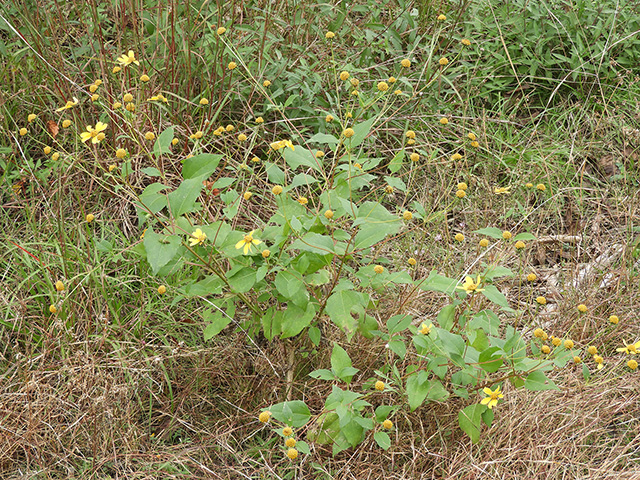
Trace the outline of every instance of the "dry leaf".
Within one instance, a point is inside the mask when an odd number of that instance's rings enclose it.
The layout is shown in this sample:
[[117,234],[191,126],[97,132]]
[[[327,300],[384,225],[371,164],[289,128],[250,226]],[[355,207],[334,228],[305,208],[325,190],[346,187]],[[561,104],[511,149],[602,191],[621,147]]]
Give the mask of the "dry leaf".
[[48,120],[50,121],[47,121],[47,127],[49,131],[54,138],[56,137],[59,131],[59,128],[56,122],[52,120]]

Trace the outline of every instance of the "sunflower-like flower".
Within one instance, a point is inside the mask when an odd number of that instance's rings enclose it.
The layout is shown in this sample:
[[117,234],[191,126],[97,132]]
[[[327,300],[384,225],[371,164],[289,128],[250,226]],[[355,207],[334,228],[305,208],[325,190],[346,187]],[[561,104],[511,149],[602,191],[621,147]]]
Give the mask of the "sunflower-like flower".
[[480,292],[485,290],[479,288],[481,281],[480,275],[478,275],[476,281],[474,282],[473,278],[469,276],[466,276],[465,280],[462,286],[458,286],[455,288],[463,290],[468,294],[471,294],[475,292]]
[[73,97],[73,101],[70,100],[66,102],[66,103],[64,106],[57,109],[56,108],[56,112],[59,112],[65,110],[70,109],[79,103],[76,97]]
[[252,230],[252,231],[245,235],[244,235],[243,239],[238,242],[235,246],[236,249],[243,249],[243,253],[246,255],[252,252],[252,245],[260,245],[261,241],[253,238],[253,234],[256,230]]
[[124,54],[121,56],[116,60],[121,66],[125,67],[133,63],[139,66],[140,64],[138,60],[136,60],[133,50],[129,50],[127,54]]
[[291,140],[281,140],[278,142],[273,142],[270,146],[272,150],[279,150],[282,148],[288,147],[292,150],[295,150],[295,148],[291,142]]
[[86,126],[86,131],[81,133],[81,141],[86,143],[89,139],[94,144],[99,143],[104,137],[103,131],[107,129],[108,125],[98,121],[95,126],[95,128],[90,126]]
[[486,405],[490,409],[491,409],[498,404],[498,399],[503,398],[503,395],[500,390],[500,386],[496,386],[498,387],[493,391],[487,387],[484,388],[483,391],[487,396],[486,398],[482,399],[481,404]]

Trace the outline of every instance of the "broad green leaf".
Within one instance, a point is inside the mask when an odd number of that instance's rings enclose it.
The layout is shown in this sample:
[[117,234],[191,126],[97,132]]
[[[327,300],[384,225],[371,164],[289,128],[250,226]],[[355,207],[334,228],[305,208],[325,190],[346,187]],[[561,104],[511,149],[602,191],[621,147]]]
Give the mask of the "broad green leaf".
[[491,265],[488,269],[484,276],[485,279],[492,280],[495,278],[507,276],[513,276],[513,272],[508,268],[502,266],[496,265]]
[[456,289],[457,280],[440,275],[434,270],[429,275],[426,279],[420,280],[416,280],[415,283],[420,289],[427,291],[437,291],[452,296]]
[[284,402],[274,405],[269,409],[275,419],[293,428],[300,428],[307,424],[311,415],[308,407],[303,401],[295,400],[293,401]]
[[559,389],[552,380],[548,379],[542,371],[537,370],[530,373],[525,380],[524,384],[525,388],[532,391],[553,390],[559,390]]
[[202,180],[201,178],[192,178],[194,179],[184,180],[177,189],[169,194],[168,195],[169,204],[173,217],[176,218],[195,209],[195,203],[203,187]]
[[477,443],[480,438],[482,414],[487,407],[480,404],[475,404],[467,407],[460,411],[458,416],[459,418],[459,426],[471,439],[472,443]]
[[210,323],[205,327],[204,334],[204,341],[208,340],[220,333],[232,320],[229,316],[218,310],[207,310],[203,312],[203,321]]
[[247,292],[252,288],[255,283],[256,279],[256,273],[254,269],[246,267],[235,272],[232,276],[228,277],[228,281],[231,286],[235,292],[239,293],[243,293]]
[[491,238],[498,239],[502,239],[502,237],[503,231],[495,227],[485,227],[487,228],[480,229],[473,232],[474,233],[481,235],[487,236]]
[[306,307],[309,301],[309,294],[303,281],[295,274],[287,270],[283,270],[278,273],[275,278],[275,285],[278,292],[289,301],[302,308]]
[[379,431],[374,434],[374,439],[378,445],[378,446],[384,450],[387,450],[391,445],[391,441],[389,436],[386,432],[380,431]]
[[427,397],[428,393],[429,393],[430,383],[428,379],[428,372],[421,370],[408,376],[406,383],[406,389],[409,405],[412,412],[421,405]]
[[309,139],[309,143],[327,144],[331,146],[337,145],[340,141],[334,136],[329,134],[321,133],[317,133]]
[[389,405],[379,405],[375,410],[375,417],[376,421],[381,422],[387,419],[392,412],[398,410],[399,406]]
[[357,323],[351,313],[357,311],[362,311],[361,296],[356,292],[349,290],[341,290],[333,293],[329,298],[326,304],[326,310],[334,324],[335,324],[345,332],[349,338],[354,334],[357,327]]
[[326,369],[319,369],[312,372],[308,374],[313,378],[332,381],[333,380],[337,380],[337,378],[335,374],[330,370]]
[[170,153],[171,142],[174,136],[174,127],[169,127],[162,132],[155,141],[153,149],[153,155],[157,157],[163,154]]
[[434,401],[438,401],[438,402],[446,400],[450,395],[450,394],[444,387],[440,381],[434,380],[430,380],[430,386],[429,391],[427,397],[428,400]]
[[304,173],[300,173],[295,176],[292,181],[289,187],[292,189],[301,186],[306,186],[311,185],[318,182],[318,180],[310,175]]
[[267,162],[263,162],[269,181],[273,184],[285,186],[285,175],[283,170],[274,163]]
[[512,239],[515,241],[529,241],[536,240],[536,237],[532,234],[527,232],[523,232],[518,234]]
[[[403,164],[405,153],[405,149],[403,148],[397,152],[393,158],[389,163],[388,168],[391,173],[395,173],[400,170]],[[387,181],[388,184],[392,186],[396,187]]]
[[182,171],[182,175],[184,179],[199,179],[201,183],[203,178],[208,178],[215,171],[224,155],[206,153],[202,153],[186,159],[184,161]]
[[153,177],[158,177],[162,175],[160,171],[157,168],[153,167],[147,167],[140,170],[148,176]]
[[388,331],[390,335],[403,331],[408,328],[412,321],[413,317],[409,315],[403,314],[395,315],[389,318],[386,323]]
[[495,345],[494,347],[490,347],[482,351],[479,356],[479,364],[486,372],[491,373],[495,372],[500,369],[503,363],[501,352],[500,354],[501,349]]
[[181,238],[177,235],[173,235],[165,236],[157,234],[150,229],[145,232],[144,240],[144,244],[147,255],[147,259],[152,269],[154,275],[165,265],[170,262],[179,251],[181,244]]
[[139,197],[141,204],[145,206],[144,210],[154,214],[158,212],[167,206],[167,195],[160,193],[163,190],[167,189],[168,187],[159,183],[154,183],[147,186]]
[[191,297],[196,296],[204,296],[202,297],[221,294],[224,283],[218,276],[212,275],[213,276],[208,276],[204,279],[186,286],[184,290],[185,292],[185,296]]
[[444,306],[438,314],[437,319],[438,325],[443,329],[449,331],[452,329],[454,324],[456,307],[452,304]]
[[506,308],[510,308],[509,303],[506,297],[493,285],[486,285],[481,293],[488,299],[494,303],[502,307]]
[[310,150],[299,145],[295,145],[295,151],[285,147],[283,155],[287,164],[294,170],[301,166],[308,167],[320,172],[321,170],[321,160],[315,157],[313,153]]
[[331,359],[332,370],[336,375],[338,377],[347,383],[350,383],[353,376],[351,372],[352,364],[350,357],[344,349],[336,343],[334,343]]
[[346,144],[352,148],[354,148],[361,144],[364,140],[369,134],[374,123],[376,119],[375,117],[367,120],[359,123],[353,126],[353,129],[355,133],[351,138],[347,140]]
[[387,343],[389,349],[395,353],[401,358],[404,358],[406,354],[406,345],[404,341],[402,340],[389,340]]
[[282,319],[283,316],[281,311],[277,311],[274,307],[271,307],[262,314],[261,320],[261,324],[263,328],[263,332],[266,339],[270,341],[274,338],[281,333],[281,329]]
[[281,327],[282,331],[282,335],[281,338],[288,338],[297,335],[305,328],[309,326],[315,315],[315,305],[312,303],[308,303],[305,310],[295,305],[288,305],[283,314],[283,318]]
[[406,185],[403,180],[397,177],[385,176],[385,180],[387,184],[403,192],[406,191]]

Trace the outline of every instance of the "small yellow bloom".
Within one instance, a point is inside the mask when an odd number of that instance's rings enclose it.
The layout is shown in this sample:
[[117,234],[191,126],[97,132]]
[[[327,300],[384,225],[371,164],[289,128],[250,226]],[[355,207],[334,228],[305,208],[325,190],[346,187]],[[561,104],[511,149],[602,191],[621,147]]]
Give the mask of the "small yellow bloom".
[[398,89],[396,89],[393,93],[396,95],[400,95],[402,94],[402,90]]
[[226,32],[226,28],[224,27],[219,27],[216,32],[218,35],[222,35]]
[[56,112],[58,112],[69,109],[73,107],[78,104],[78,102],[77,98],[73,97],[73,101],[67,101],[65,105],[64,106],[57,109],[56,108]]
[[486,247],[490,244],[489,243],[488,239],[481,239],[479,243],[479,246],[482,247]]
[[247,140],[247,136],[244,134],[239,134],[237,138],[238,138],[238,141],[243,142]]
[[335,37],[335,33],[331,31],[327,31],[325,34],[325,38],[328,39],[333,39]]
[[243,239],[238,242],[235,246],[236,249],[243,249],[244,256],[252,252],[252,245],[260,245],[261,241],[253,238],[253,234],[256,230],[252,230],[252,231],[245,235],[244,235]]
[[55,284],[56,291],[61,292],[65,290],[65,288],[64,284],[61,280],[57,280]]
[[440,14],[437,18],[438,21],[445,21],[447,17],[443,14]]
[[581,313],[586,313],[588,311],[588,307],[587,306],[583,304],[579,304],[577,307],[577,310]]
[[573,359],[574,363],[577,364],[581,363],[582,361],[582,359],[578,356],[574,356]]
[[640,342],[638,342],[630,344],[626,344],[624,341],[625,347],[621,347],[616,349],[617,352],[620,352],[633,355],[640,353]]
[[475,141],[477,138],[475,134],[473,133],[469,133],[467,136],[468,139],[472,141]]
[[549,354],[550,352],[551,351],[549,346],[547,345],[543,345],[541,348],[541,352],[544,354]]
[[49,312],[53,314],[57,313],[57,309],[55,305],[50,305],[49,308]]
[[121,67],[119,66],[114,66],[112,70],[112,73],[115,74],[121,71]]
[[541,305],[546,305],[547,301],[545,297],[543,296],[539,296],[536,298],[536,302]]
[[332,122],[334,119],[334,117],[332,115],[328,114],[327,116],[326,114],[325,121],[328,123]]
[[528,188],[533,188],[534,185],[531,183],[529,182],[525,184],[525,187]]
[[466,39],[462,39],[461,42],[463,45],[467,46],[471,45],[471,44],[470,40],[469,40],[465,38]]
[[536,189],[540,191],[545,191],[546,188],[544,184],[538,184],[537,186],[536,184]]
[[267,423],[269,420],[271,416],[271,412],[269,411],[264,411],[259,414],[259,421],[263,423]]
[[465,197],[466,196],[466,192],[463,190],[457,190],[455,196],[461,199]]
[[439,64],[442,66],[446,66],[449,62],[447,58],[445,57],[443,57],[439,59]]
[[322,151],[318,151],[315,153],[315,157],[319,159],[325,156],[325,153]]
[[293,438],[287,438],[285,441],[285,446],[291,448],[295,447],[296,443],[296,440]]
[[596,363],[597,365],[597,369],[599,370],[603,368],[603,364],[604,360],[600,355],[594,355],[593,359]]
[[407,261],[407,263],[411,266],[415,266],[417,263],[416,259],[412,257],[410,257]]
[[284,427],[282,432],[285,437],[291,436],[293,434],[293,430],[289,427]]
[[439,122],[443,125],[447,125],[449,122],[449,120],[445,117],[441,117],[443,118],[440,118]]
[[147,82],[150,81],[150,77],[148,75],[144,74],[140,76],[140,80],[143,82]]
[[374,271],[376,274],[380,274],[384,272],[384,267],[380,265],[375,265],[374,267]]
[[288,147],[293,151],[296,149],[290,140],[282,140],[280,141],[271,143],[270,146],[272,150],[278,150],[283,148]]
[[415,131],[410,130],[408,131],[407,131],[405,135],[408,139],[412,139],[416,138],[416,134]]
[[387,82],[390,84],[393,84],[398,80],[394,77],[392,76],[388,78]]
[[244,192],[243,196],[244,200],[245,200],[249,201],[252,196],[253,195],[252,192],[246,191],[248,192]]
[[120,148],[118,149],[117,149],[115,154],[117,158],[122,159],[127,155],[127,151],[125,149],[121,148]]
[[596,355],[598,350],[597,351],[597,347],[593,346],[589,346],[587,350],[587,352],[591,355]]
[[207,105],[209,104],[209,100],[208,99],[203,97],[203,98],[200,99],[199,104],[202,105]]
[[340,74],[340,78],[342,81],[346,81],[350,76],[349,72],[345,71],[342,71]]
[[574,347],[574,343],[572,340],[568,339],[566,340],[565,340],[563,344],[565,348],[565,349],[569,350],[573,348]]
[[24,127],[19,130],[19,134],[22,136],[25,136],[28,132],[28,130]]
[[433,325],[431,322],[428,326],[426,323],[422,323],[420,328],[419,332],[424,335],[429,335],[433,326]]
[[403,59],[401,62],[401,66],[405,68],[409,68],[411,65],[411,61],[408,59]]
[[453,154],[451,157],[452,162],[453,161],[457,161],[462,159],[463,158],[461,154],[457,153]]
[[461,233],[457,233],[454,237],[456,241],[461,242],[463,242],[465,238],[463,234]]
[[37,117],[37,115],[32,113],[33,114],[29,114],[27,118],[28,122],[28,123],[32,123]]
[[117,110],[121,108],[122,107],[122,103],[120,102],[114,102],[112,106],[113,111],[114,110]]
[[506,240],[510,240],[512,237],[512,236],[511,232],[507,231],[503,231],[502,236],[502,238]]
[[283,187],[279,185],[275,185],[272,189],[272,193],[275,195],[279,195],[282,193],[283,189]]
[[115,164],[111,164],[108,166],[108,170],[109,172],[113,172],[117,167]]
[[562,342],[562,340],[560,338],[552,336],[551,339],[552,344],[556,347],[558,347]]
[[494,190],[494,194],[509,194],[510,192],[510,188],[512,187],[495,187]]
[[619,320],[618,316],[614,315],[611,315],[609,318],[609,322],[615,325],[618,324]]
[[256,118],[255,121],[257,124],[261,124],[265,122],[264,121],[263,117],[260,116]]
[[405,221],[408,221],[412,219],[412,212],[408,211],[404,211],[402,216]]
[[145,139],[148,140],[154,140],[155,138],[155,134],[152,132],[150,131],[145,133]]
[[65,119],[62,123],[62,127],[64,128],[68,128],[72,123],[72,121],[68,119]]
[[295,460],[298,456],[298,451],[294,448],[289,448],[287,452],[287,457],[292,460]]
[[457,184],[457,189],[460,190],[466,191],[468,187],[468,185],[466,183],[462,182]]
[[347,138],[350,138],[354,136],[355,132],[352,128],[347,128],[343,131],[343,135]]
[[269,257],[271,253],[270,250],[266,249],[262,251],[261,254],[263,258],[267,258]]
[[479,148],[479,143],[477,141],[473,141],[470,143],[471,147],[475,148]]
[[386,82],[382,81],[377,84],[377,89],[382,92],[386,92],[389,88],[389,86]]
[[268,88],[270,85],[271,87],[271,81],[267,80],[266,79],[263,83],[263,87]]
[[544,330],[540,328],[536,328],[533,333],[536,338],[539,338],[543,340],[546,340],[547,336],[546,332],[544,332]]
[[87,214],[85,219],[87,223],[91,223],[95,218],[96,217],[92,214]]
[[503,395],[500,390],[500,386],[496,386],[498,387],[493,391],[487,387],[483,388],[483,392],[488,396],[481,400],[481,404],[486,405],[490,409],[497,405],[499,399],[503,398]]
[[52,155],[51,159],[54,161],[57,161],[59,159],[60,155],[58,152],[56,152]]
[[481,283],[481,278],[479,274],[475,282],[471,276],[466,276],[464,282],[462,286],[457,286],[456,289],[464,290],[468,294],[472,294],[472,293],[484,291],[484,289],[480,289],[479,287]]
[[191,238],[189,239],[189,243],[191,247],[204,243],[207,237],[207,235],[199,228],[198,228],[191,234]]
[[529,273],[526,278],[528,282],[533,282],[537,280],[537,276],[533,273]]
[[157,290],[157,292],[161,295],[165,293],[166,293],[167,289],[166,286],[162,285],[160,285]]
[[95,128],[90,126],[86,126],[86,131],[81,133],[81,141],[86,143],[89,139],[94,144],[98,144],[101,140],[99,137],[100,133],[107,129],[108,125],[98,121],[95,126]]
[[392,186],[388,185],[386,185],[385,189],[385,193],[389,194],[393,194],[394,192],[394,188]]
[[329,219],[329,220],[333,218],[334,214],[335,213],[331,210],[326,210],[324,213],[325,218]]
[[116,60],[121,66],[125,67],[133,63],[137,64],[135,65],[140,65],[140,64],[138,60],[136,60],[134,52],[130,49],[127,54],[124,54],[121,56]]
[[195,139],[199,139],[203,137],[204,133],[203,132],[199,130],[200,131],[196,131],[193,135]]
[[515,248],[518,250],[524,249],[526,245],[525,244],[525,243],[521,241],[517,241],[515,244]]
[[379,391],[383,391],[385,389],[385,385],[383,381],[377,380],[374,386],[375,390]]
[[92,102],[98,101],[97,100],[101,97],[98,94],[93,94],[90,98]]
[[638,366],[638,362],[636,360],[632,359],[627,362],[627,366],[632,370],[638,369],[637,368]]
[[50,146],[45,146],[47,147],[44,147],[43,151],[45,155],[49,155],[51,151],[52,150]]
[[420,157],[420,155],[414,152],[410,156],[411,161],[415,162],[419,161]]
[[91,86],[90,84],[89,90],[91,93],[95,93],[97,91],[98,87],[98,85],[92,84]]
[[393,423],[391,420],[387,419],[385,420],[384,420],[382,424],[383,428],[389,430],[389,429],[393,428]]
[[308,204],[308,199],[305,197],[301,196],[297,199],[298,203],[299,203],[304,206]]

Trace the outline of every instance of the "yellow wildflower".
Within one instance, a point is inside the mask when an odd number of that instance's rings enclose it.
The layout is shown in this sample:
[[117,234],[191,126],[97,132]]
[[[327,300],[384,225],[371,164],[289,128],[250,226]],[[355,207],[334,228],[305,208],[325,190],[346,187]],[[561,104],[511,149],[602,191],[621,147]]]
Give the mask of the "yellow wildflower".
[[224,27],[219,27],[216,32],[218,35],[222,35],[226,32],[226,28]]
[[287,457],[292,460],[295,460],[298,456],[298,451],[294,448],[289,448],[287,452]]
[[133,63],[134,63],[139,66],[140,64],[138,60],[136,60],[133,50],[129,50],[127,54],[124,54],[121,56],[116,60],[121,66],[125,67]]
[[497,405],[499,399],[503,398],[503,395],[500,390],[500,386],[496,386],[498,387],[493,391],[487,387],[483,388],[483,392],[488,396],[481,400],[481,404],[486,405],[490,409]]
[[331,210],[326,210],[324,213],[325,218],[329,219],[329,220],[333,218],[334,214],[335,213]]
[[243,239],[238,242],[235,246],[236,249],[243,249],[244,256],[252,252],[252,245],[260,245],[261,241],[253,238],[253,234],[256,230],[252,230],[252,231],[245,235],[244,235]]
[[67,101],[65,105],[65,106],[56,109],[56,112],[58,112],[69,109],[73,107],[78,104],[78,101],[76,97],[73,97],[73,101]]
[[167,292],[166,286],[162,285],[160,285],[157,290],[157,292],[161,295]]
[[464,282],[462,286],[458,286],[455,288],[463,290],[468,294],[471,294],[475,292],[480,292],[485,290],[479,288],[481,282],[481,278],[479,274],[475,282],[471,276],[466,276]]
[[510,192],[510,188],[512,187],[495,187],[494,190],[494,194],[509,194]]
[[426,323],[422,323],[420,328],[419,332],[424,335],[428,335],[433,327],[433,325],[431,322],[428,326]]
[[199,104],[202,105],[208,105],[209,102],[208,99],[203,97],[203,98],[200,99]]
[[264,411],[259,414],[259,421],[263,423],[267,423],[269,420],[271,416],[271,412],[269,411]]
[[388,430],[392,428],[393,428],[393,423],[391,420],[387,419],[382,423],[383,428]]
[[640,353],[640,342],[638,342],[630,344],[626,344],[624,341],[625,347],[621,347],[616,349],[617,352],[620,352],[633,355]]
[[375,265],[374,267],[374,271],[376,274],[380,274],[384,272],[384,267],[380,265]]
[[461,242],[463,242],[465,238],[463,234],[461,233],[457,233],[454,237],[456,241]]
[[90,126],[86,126],[86,131],[81,133],[81,141],[86,143],[89,139],[94,144],[100,143],[101,139],[99,137],[101,132],[107,129],[108,125],[98,121],[95,126],[95,128]]
[[379,391],[383,391],[385,389],[385,385],[384,382],[380,381],[377,381],[374,386],[375,390]]
[[72,123],[72,121],[68,119],[65,119],[62,123],[62,127],[64,128],[68,128]]
[[490,244],[489,243],[488,239],[481,239],[479,243],[479,246],[482,247],[486,247]]
[[147,82],[150,81],[150,77],[148,75],[144,74],[140,76],[140,80],[143,82]]
[[189,243],[191,247],[204,243],[207,237],[207,235],[199,228],[198,228],[191,234],[191,238],[189,239]]
[[411,65],[411,61],[408,59],[403,59],[401,62],[401,66],[405,68],[409,68]]
[[445,57],[443,57],[439,59],[439,64],[442,66],[446,66],[449,62],[447,58]]
[[328,39],[333,39],[335,37],[335,33],[331,31],[327,31],[325,34],[325,38]]

